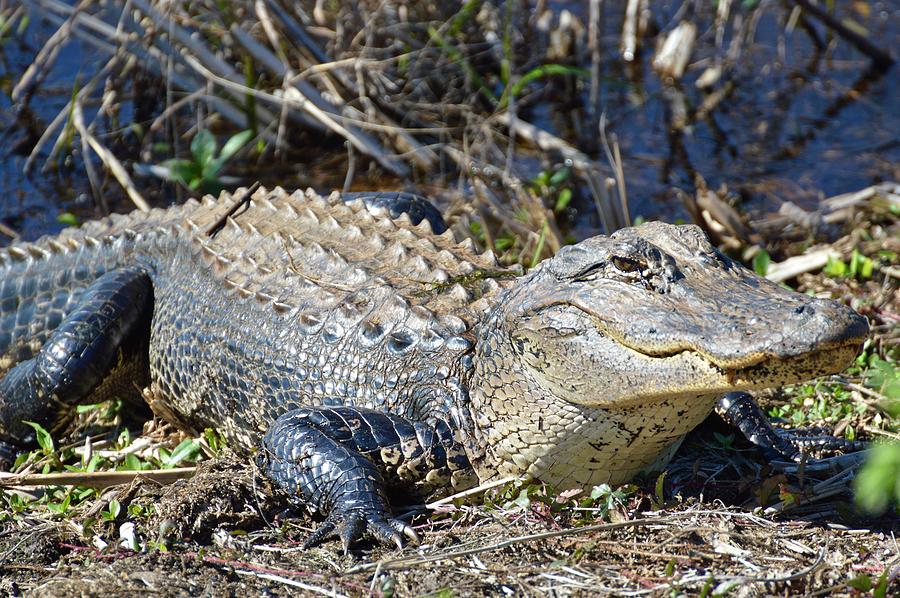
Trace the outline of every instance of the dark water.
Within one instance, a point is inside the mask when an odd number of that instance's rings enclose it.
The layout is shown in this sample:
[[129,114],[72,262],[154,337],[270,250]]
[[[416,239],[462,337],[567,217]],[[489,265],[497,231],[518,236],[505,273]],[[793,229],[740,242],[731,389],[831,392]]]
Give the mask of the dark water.
[[[86,217],[94,213],[89,184],[83,171],[64,164],[44,170],[45,153],[36,160],[31,176],[26,176],[23,171],[29,153],[46,126],[65,106],[71,96],[74,83],[97,67],[96,57],[78,43],[70,44],[65,51],[59,53],[56,65],[25,111],[13,106],[10,96],[13,88],[34,58],[41,45],[56,29],[40,18],[32,18],[23,36],[9,35],[0,41],[0,144],[0,221],[27,239],[60,230],[64,225],[57,220],[61,212],[74,211]],[[10,240],[0,232],[0,246]],[[75,147],[72,152],[77,156],[81,147]],[[47,148],[53,145],[52,139]]]
[[[816,40],[799,24],[787,31],[789,12],[781,3],[766,3],[751,41],[745,44],[729,75],[734,89],[705,118],[691,122],[683,132],[669,131],[669,93],[652,70],[653,40],[643,40],[643,50],[632,66],[625,65],[618,52],[604,56],[602,72],[608,82],[602,85],[599,111],[604,111],[620,144],[633,214],[676,216],[682,207],[672,197],[671,188],[693,189],[695,172],[701,174],[713,188],[724,182],[744,199],[744,207],[755,211],[776,209],[783,199],[814,210],[819,198],[860,189],[882,180],[896,180],[900,174],[900,79],[896,65],[890,70],[873,69],[868,58],[813,19],[807,20]],[[897,54],[900,49],[900,2],[838,2],[838,17],[854,19],[878,45]],[[708,9],[688,16],[698,27],[698,38],[688,71],[675,89],[681,92],[690,115],[709,95],[694,84],[717,55],[712,17],[715,3],[703,3]],[[605,2],[604,48],[615,50],[621,35],[622,3]],[[679,21],[675,16],[683,3],[651,2],[652,24],[669,31]],[[740,14],[745,23],[752,17],[751,3],[732,2],[732,15]],[[584,1],[555,4],[587,19]],[[726,28],[722,47],[728,48],[734,35],[734,16]]]
[[[670,94],[651,67],[654,39],[645,38],[636,62],[626,65],[618,53],[624,1],[604,2],[602,83],[597,113],[604,111],[621,147],[632,214],[676,218],[684,214],[671,189],[692,190],[696,172],[716,188],[722,182],[742,197],[745,209],[760,211],[773,210],[784,199],[814,210],[819,197],[857,190],[878,181],[900,179],[900,90],[898,68],[876,71],[858,50],[813,19],[787,30],[789,11],[781,3],[765,3],[753,38],[743,48],[729,75],[733,89],[704,119],[694,120],[682,132],[669,130]],[[0,221],[27,239],[60,229],[59,213],[72,211],[81,219],[98,215],[81,162],[78,136],[68,161],[43,169],[47,149],[38,159],[30,177],[22,173],[27,153],[48,122],[65,106],[76,80],[86,80],[100,67],[100,56],[77,42],[70,42],[25,112],[17,110],[9,98],[13,86],[55,27],[34,15],[23,36],[7,35],[0,46]],[[711,3],[698,3],[698,12],[679,14],[682,4],[650,1],[652,29],[667,31],[684,15],[699,25],[699,37],[688,72],[675,89],[681,93],[689,115],[708,97],[693,84],[718,53],[716,49]],[[839,2],[838,17],[854,19],[882,48],[900,50],[900,2]],[[597,132],[582,128],[589,121],[586,86],[564,111],[549,105],[533,107],[525,118],[585,147],[596,145]],[[587,2],[550,2],[554,10],[570,10],[584,22],[587,18]],[[733,2],[732,12],[746,21],[752,17],[754,2]],[[596,225],[592,211],[586,210],[575,226],[587,232]],[[327,168],[343,173],[340,145]],[[258,175],[290,186],[295,181],[279,179],[279,171]],[[735,21],[733,17],[725,31],[724,46],[731,44]],[[130,205],[113,197],[114,208],[128,209]],[[0,245],[9,241],[0,231]]]

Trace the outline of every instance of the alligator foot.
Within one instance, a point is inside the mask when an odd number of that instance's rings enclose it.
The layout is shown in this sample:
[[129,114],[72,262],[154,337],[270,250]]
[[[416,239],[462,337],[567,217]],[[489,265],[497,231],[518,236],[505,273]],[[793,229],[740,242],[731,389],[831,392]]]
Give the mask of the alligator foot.
[[258,460],[261,470],[296,502],[326,514],[325,522],[303,545],[312,546],[334,536],[340,537],[346,552],[350,544],[368,532],[380,541],[403,546],[404,536],[416,542],[417,536],[407,524],[390,516],[386,491],[389,487],[416,496],[427,494],[437,486],[452,486],[454,482],[466,479],[471,467],[444,423],[431,426],[374,410],[348,407],[309,407],[291,411],[281,416],[266,433]]
[[377,509],[360,509],[341,511],[333,510],[313,534],[303,543],[303,548],[309,548],[317,545],[332,537],[338,537],[342,543],[344,554],[348,553],[350,544],[361,537],[366,530],[382,542],[395,544],[399,549],[404,546],[403,535],[414,542],[419,543],[419,537],[413,529],[401,520],[385,516],[384,512]]
[[746,438],[760,449],[768,459],[800,462],[806,455],[839,452],[853,452],[865,449],[866,443],[848,440],[832,436],[820,428],[810,428],[791,430],[780,430],[773,427],[752,396],[744,392],[733,392],[725,395],[717,402],[716,411],[725,422],[741,431]]

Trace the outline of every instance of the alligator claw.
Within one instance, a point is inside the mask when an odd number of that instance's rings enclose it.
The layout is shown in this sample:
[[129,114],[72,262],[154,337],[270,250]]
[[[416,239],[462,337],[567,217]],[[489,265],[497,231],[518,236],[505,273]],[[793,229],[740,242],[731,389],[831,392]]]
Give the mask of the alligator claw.
[[317,545],[335,536],[341,541],[344,553],[348,553],[350,544],[360,539],[366,531],[380,541],[386,543],[392,543],[401,549],[405,544],[403,535],[407,536],[411,541],[418,542],[419,538],[413,529],[403,522],[395,518],[385,517],[382,513],[372,510],[355,509],[348,511],[332,511],[313,534],[303,543],[303,548],[309,548]]
[[412,527],[397,519],[390,519],[389,522],[394,529],[404,534],[411,541],[415,543],[419,543],[420,539],[418,535]]
[[775,433],[784,441],[792,447],[792,451],[777,453],[783,458],[799,463],[808,455],[819,458],[840,453],[849,453],[864,450],[870,446],[866,442],[849,440],[831,435],[826,431],[820,428],[800,428],[788,430],[775,429]]
[[820,428],[803,428],[791,430],[775,429],[750,394],[743,392],[732,392],[721,397],[716,407],[716,411],[726,422],[741,431],[748,440],[759,448],[768,459],[800,462],[810,454],[819,455],[841,452],[853,452],[865,449],[868,445],[864,442],[852,441],[832,436]]

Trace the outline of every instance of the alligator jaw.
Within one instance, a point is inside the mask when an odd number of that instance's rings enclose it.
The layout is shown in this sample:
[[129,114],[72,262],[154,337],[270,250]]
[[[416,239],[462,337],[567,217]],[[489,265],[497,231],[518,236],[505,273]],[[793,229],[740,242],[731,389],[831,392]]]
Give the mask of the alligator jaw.
[[[776,345],[767,350],[761,350],[742,356],[720,356],[698,347],[680,348],[668,351],[648,350],[630,344],[628,339],[618,337],[593,316],[591,319],[599,333],[611,337],[624,348],[637,354],[647,367],[648,376],[659,367],[652,364],[679,361],[686,363],[704,363],[717,374],[718,383],[712,383],[705,390],[712,392],[726,392],[774,387],[801,382],[814,378],[839,372],[852,364],[868,334],[868,325],[865,319],[848,309],[833,303],[830,307],[834,312],[828,321],[847,320],[843,325],[815,331],[815,337],[820,339],[816,345],[808,348],[800,345],[800,349]],[[634,399],[648,399],[647,395],[638,392]],[[690,388],[689,393],[700,389]]]
[[[611,337],[623,346],[649,357],[662,358],[672,357],[685,352],[695,353],[716,367],[735,376],[744,371],[744,379],[751,379],[750,372],[758,372],[760,365],[769,362],[800,362],[811,354],[828,353],[833,359],[833,366],[828,366],[836,372],[848,367],[857,354],[868,335],[868,325],[867,320],[851,309],[829,300],[813,299],[794,293],[798,299],[798,308],[810,311],[809,304],[815,304],[815,310],[819,312],[816,319],[796,322],[789,319],[777,323],[783,328],[768,345],[757,344],[748,348],[744,353],[734,352],[719,352],[714,344],[707,346],[701,342],[685,340],[673,342],[642,344],[641,340],[625,334],[608,324],[606,320],[593,309],[577,303],[572,305],[585,313],[601,333]],[[753,332],[736,330],[731,335],[749,334]],[[819,373],[813,373],[811,377],[834,373],[823,371]]]

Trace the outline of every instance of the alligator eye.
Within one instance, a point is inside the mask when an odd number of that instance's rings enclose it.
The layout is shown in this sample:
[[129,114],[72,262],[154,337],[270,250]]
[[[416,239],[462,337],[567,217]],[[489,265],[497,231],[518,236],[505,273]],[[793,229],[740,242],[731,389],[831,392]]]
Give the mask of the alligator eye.
[[612,258],[613,265],[619,270],[626,273],[639,272],[646,268],[646,264],[638,260],[630,258],[616,256]]

